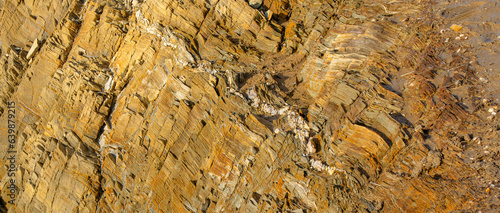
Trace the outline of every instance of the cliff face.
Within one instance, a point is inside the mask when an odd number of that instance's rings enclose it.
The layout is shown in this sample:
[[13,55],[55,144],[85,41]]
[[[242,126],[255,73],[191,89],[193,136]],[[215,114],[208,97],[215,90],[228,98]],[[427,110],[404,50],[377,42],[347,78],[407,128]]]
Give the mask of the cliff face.
[[[27,1],[8,0],[1,2],[0,33],[1,46],[0,133],[0,184],[3,209],[15,212],[325,212],[357,211],[362,212],[442,212],[456,210],[492,209],[498,207],[496,182],[498,178],[498,123],[496,115],[498,68],[492,63],[481,62],[498,60],[476,55],[474,45],[484,44],[480,50],[498,53],[498,23],[490,20],[488,27],[449,28],[451,22],[464,23],[478,16],[477,7],[496,8],[495,2],[465,2],[450,5],[442,2],[369,0],[364,1],[266,0],[245,0],[77,1]],[[483,34],[492,33],[490,41],[472,39]],[[15,122],[15,133],[9,133],[9,121]],[[11,102],[15,102],[15,118],[10,116]],[[491,68],[488,80],[479,72]],[[13,179],[16,187],[13,197],[9,187]],[[12,163],[16,168],[14,172],[8,171]]]

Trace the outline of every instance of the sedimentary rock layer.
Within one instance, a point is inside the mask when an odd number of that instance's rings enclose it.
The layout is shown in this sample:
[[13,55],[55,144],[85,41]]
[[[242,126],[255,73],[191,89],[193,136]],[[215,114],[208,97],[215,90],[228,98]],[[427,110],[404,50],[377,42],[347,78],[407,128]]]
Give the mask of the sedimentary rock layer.
[[[472,192],[474,182],[469,179],[471,168],[461,160],[459,153],[464,147],[451,139],[463,135],[473,118],[447,86],[437,85],[435,77],[443,61],[437,55],[444,50],[436,25],[442,24],[427,1],[398,2],[381,0],[354,1],[276,0],[245,0],[77,1],[26,1],[8,0],[3,2],[0,20],[1,57],[0,126],[8,122],[8,101],[16,102],[16,140],[14,148],[9,147],[7,128],[0,128],[0,162],[1,194],[5,208],[12,212],[308,212],[399,212],[439,212],[470,208],[467,203],[482,195]],[[10,150],[16,150],[17,169],[14,177],[8,175]],[[16,179],[17,191],[11,205],[7,188],[11,179]],[[472,74],[457,71],[456,79]],[[456,64],[468,63],[456,56]]]

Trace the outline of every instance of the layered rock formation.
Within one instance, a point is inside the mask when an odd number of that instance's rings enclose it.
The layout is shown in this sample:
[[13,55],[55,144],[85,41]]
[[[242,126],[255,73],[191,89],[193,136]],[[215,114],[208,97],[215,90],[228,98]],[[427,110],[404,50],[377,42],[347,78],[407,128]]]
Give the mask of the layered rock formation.
[[[0,22],[1,58],[1,125],[9,123],[8,102],[15,101],[16,146],[11,150],[6,126],[0,130],[0,179],[4,210],[11,212],[342,212],[439,212],[477,209],[483,198],[495,188],[484,191],[475,179],[475,168],[461,156],[470,143],[477,143],[484,132],[470,132],[483,119],[476,114],[495,106],[494,101],[472,110],[464,106],[454,89],[476,84],[473,68],[467,65],[473,54],[458,54],[455,48],[463,48],[460,43],[443,44],[444,36],[460,36],[460,32],[439,30],[448,24],[437,12],[442,5],[433,5],[428,2],[399,2],[380,0],[358,1],[271,0],[113,1],[25,1],[9,0],[2,3]],[[17,152],[15,177],[7,174],[12,150]],[[13,178],[18,185],[12,204],[8,186]],[[448,63],[441,54],[453,53]],[[453,76],[446,75],[445,69],[455,70]],[[494,174],[487,177],[493,180],[499,178]]]

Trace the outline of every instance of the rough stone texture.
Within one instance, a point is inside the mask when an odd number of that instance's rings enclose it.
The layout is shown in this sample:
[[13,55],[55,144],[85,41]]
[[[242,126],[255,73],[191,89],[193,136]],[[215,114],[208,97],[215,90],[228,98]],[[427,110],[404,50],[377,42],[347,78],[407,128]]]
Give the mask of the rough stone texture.
[[[273,0],[253,1],[236,0],[80,1],[26,1],[9,0],[1,2],[0,31],[1,50],[0,65],[0,126],[0,161],[1,211],[19,212],[434,212],[492,210],[499,207],[496,184],[500,175],[497,164],[499,147],[493,143],[498,137],[497,100],[476,100],[474,91],[487,86],[474,72],[485,66],[474,61],[474,51],[460,41],[475,33],[473,28],[465,35],[449,30],[450,21],[446,16],[470,15],[469,10],[441,2],[368,0],[362,1]],[[16,102],[18,191],[14,205],[7,203],[8,165],[7,101]],[[490,141],[491,151],[473,146],[483,139]],[[466,160],[484,151],[481,162]],[[477,101],[474,110],[464,104],[469,99]],[[491,24],[488,32],[499,29],[498,24]]]

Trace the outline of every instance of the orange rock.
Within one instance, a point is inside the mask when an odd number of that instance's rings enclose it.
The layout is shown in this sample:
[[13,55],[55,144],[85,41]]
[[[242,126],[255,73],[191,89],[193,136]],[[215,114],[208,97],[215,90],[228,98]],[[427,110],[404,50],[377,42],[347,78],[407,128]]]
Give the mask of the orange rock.
[[[0,183],[8,183],[12,178],[8,175],[9,133],[5,127],[9,118],[6,102],[16,101],[16,149],[18,192],[14,205],[0,206],[0,211],[28,212],[135,212],[147,210],[157,212],[274,212],[278,211],[309,212],[443,212],[459,210],[464,200],[471,198],[469,186],[461,182],[467,169],[463,160],[450,157],[447,135],[454,134],[468,115],[449,90],[434,86],[432,76],[440,63],[432,48],[426,46],[436,41],[427,39],[429,21],[406,26],[390,20],[398,20],[409,13],[427,14],[426,8],[411,2],[392,2],[383,0],[372,5],[349,1],[285,0],[201,0],[87,1],[28,1],[8,0],[1,3],[0,32]],[[399,91],[391,87],[391,81],[400,69],[414,71]],[[9,201],[7,184],[0,184],[2,201]],[[390,19],[360,20],[358,14],[368,17],[381,17],[393,12]]]
[[456,31],[457,32],[462,30],[464,28],[460,25],[453,24],[450,28],[452,30]]

